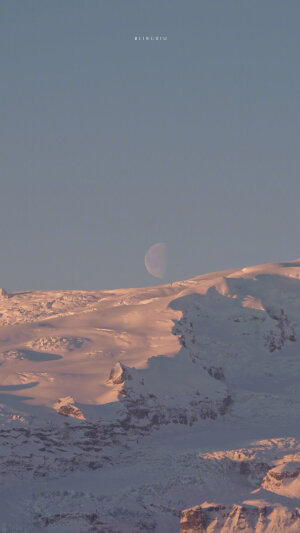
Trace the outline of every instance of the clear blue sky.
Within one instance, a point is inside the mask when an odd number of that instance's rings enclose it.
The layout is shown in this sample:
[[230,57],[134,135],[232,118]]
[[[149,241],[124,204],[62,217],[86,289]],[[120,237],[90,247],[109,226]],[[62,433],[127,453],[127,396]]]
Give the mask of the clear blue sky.
[[[169,263],[164,282],[187,278],[211,271],[272,261],[289,260],[300,256],[300,4],[299,0],[167,0],[2,0],[0,9],[1,39],[1,160],[0,209],[1,267],[0,286],[10,289],[89,289],[143,286],[161,283],[146,272],[143,259],[147,248],[159,240],[167,243]],[[134,41],[134,35],[167,35],[167,41],[151,42]]]

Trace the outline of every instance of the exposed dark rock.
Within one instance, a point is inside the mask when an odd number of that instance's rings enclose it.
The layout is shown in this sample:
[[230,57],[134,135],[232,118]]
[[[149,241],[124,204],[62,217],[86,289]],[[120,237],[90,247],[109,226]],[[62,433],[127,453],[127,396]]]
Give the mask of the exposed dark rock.
[[224,372],[222,367],[218,367],[212,366],[208,368],[206,367],[202,367],[207,371],[210,376],[218,380],[224,380]]
[[[205,533],[209,531],[215,533],[222,531],[225,525],[227,531],[247,531],[247,533],[253,533],[257,531],[271,531],[270,526],[270,516],[274,509],[272,505],[265,506],[245,505],[228,505],[205,504],[191,508],[183,510],[181,514],[180,527],[180,533]],[[298,509],[292,511],[282,506],[281,524],[283,529],[286,533],[290,531],[300,531],[300,517]]]
[[288,318],[284,310],[282,308],[279,314],[275,314],[274,312],[267,308],[266,310],[270,317],[276,321],[275,329],[271,329],[269,333],[265,337],[265,344],[269,349],[270,352],[278,351],[282,349],[287,341],[296,342],[296,337],[295,330]]
[[132,378],[129,372],[127,367],[120,362],[117,362],[113,368],[112,368],[109,376],[108,381],[115,385],[124,383],[127,380],[131,380]]

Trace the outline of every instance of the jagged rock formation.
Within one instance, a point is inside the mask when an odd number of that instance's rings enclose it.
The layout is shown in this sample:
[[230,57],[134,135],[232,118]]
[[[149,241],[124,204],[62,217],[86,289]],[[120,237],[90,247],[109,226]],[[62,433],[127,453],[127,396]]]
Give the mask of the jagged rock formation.
[[300,529],[300,511],[298,508],[291,510],[286,507],[278,505],[239,505],[203,504],[202,506],[198,506],[182,511],[180,523],[180,533],[233,533],[243,531],[250,533],[297,533]]
[[300,498],[300,458],[299,455],[295,457],[286,458],[286,462],[280,463],[273,468],[270,469],[261,484],[262,488],[275,493],[292,498]]
[[[120,424],[127,429],[134,427],[138,430],[146,432],[153,428],[174,423],[192,426],[197,420],[214,419],[227,413],[232,405],[233,401],[225,385],[217,383],[223,376],[221,370],[213,367],[207,370],[208,376],[197,360],[195,364],[179,355],[175,359],[155,358],[151,359],[146,370],[138,370],[127,367],[118,361],[111,371],[107,384],[122,385],[119,390],[120,398],[123,408]],[[178,387],[180,374],[190,383],[188,389]],[[163,390],[159,382],[163,381]]]
[[296,342],[296,338],[295,329],[291,324],[288,318],[284,309],[280,309],[280,313],[278,315],[270,310],[266,309],[267,312],[272,319],[276,321],[275,328],[271,329],[269,333],[265,337],[266,345],[271,352],[282,349],[287,341]]
[[131,380],[132,378],[127,367],[120,362],[118,361],[115,365],[111,370],[108,380],[108,384],[109,383],[116,385],[122,384],[127,380]]
[[74,404],[74,399],[71,397],[65,397],[57,400],[57,401],[53,406],[54,408],[60,415],[73,417],[79,419],[83,420],[85,419],[83,414]]

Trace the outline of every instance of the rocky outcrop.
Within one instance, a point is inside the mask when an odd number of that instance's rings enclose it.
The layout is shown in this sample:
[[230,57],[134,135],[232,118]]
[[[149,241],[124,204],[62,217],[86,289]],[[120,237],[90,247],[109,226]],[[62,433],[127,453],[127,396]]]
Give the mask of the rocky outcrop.
[[298,508],[291,511],[287,507],[280,505],[248,505],[250,504],[240,505],[203,504],[192,508],[183,510],[181,514],[180,527],[180,533],[221,533],[232,533],[242,531],[249,533],[277,532],[294,533],[300,531],[300,516]]
[[81,348],[91,340],[85,337],[66,337],[52,336],[50,337],[43,337],[39,339],[36,339],[27,344],[32,348],[42,350],[60,350],[73,351]]
[[63,529],[72,527],[75,523],[83,528],[86,533],[93,533],[97,532],[102,533],[121,533],[119,529],[114,528],[105,522],[103,522],[97,513],[90,513],[79,512],[75,513],[55,513],[57,514],[42,516],[44,515],[39,516],[36,521],[36,525],[43,528],[50,526],[57,528],[59,527],[62,532]]
[[116,385],[122,384],[127,380],[131,380],[132,378],[127,367],[120,362],[118,361],[115,365],[111,370],[108,380],[108,384],[109,383]]
[[192,399],[187,407],[172,407],[164,404],[151,394],[133,398],[126,396],[124,403],[126,407],[126,415],[120,422],[122,427],[134,429],[142,429],[146,432],[163,425],[174,424],[181,424],[191,426],[198,421],[208,419],[214,420],[228,412],[232,404],[232,397],[228,394],[221,400],[217,401],[207,400],[199,398]]
[[206,523],[206,519],[204,511],[200,506],[195,506],[195,507],[188,509],[183,510],[181,514],[180,527],[180,533],[193,533],[205,531]]
[[[113,367],[106,384],[118,386],[119,398],[122,406],[119,422],[122,428],[146,433],[163,425],[174,424],[182,424],[191,426],[199,420],[214,419],[227,413],[233,402],[228,390],[221,381],[224,375],[221,368],[214,367],[204,368],[199,361],[193,362],[183,354],[171,359],[162,357],[152,359],[146,369],[130,368],[119,362]],[[182,382],[189,382],[189,388],[182,387]]]
[[223,380],[225,379],[224,372],[222,367],[218,367],[212,366],[208,367],[208,369],[205,365],[203,368],[207,371],[210,376],[218,380]]
[[269,470],[262,482],[261,486],[265,489],[275,493],[293,498],[300,498],[300,461],[298,456],[298,461],[293,460],[277,465]]
[[57,401],[53,406],[56,410],[58,414],[75,418],[83,420],[85,420],[85,418],[83,414],[74,404],[74,399],[71,397],[65,397],[57,400]]
[[270,330],[270,331],[265,337],[265,344],[268,348],[270,352],[278,351],[282,349],[287,341],[296,342],[296,337],[295,330],[283,309],[280,309],[280,313],[275,313],[269,309],[266,310],[269,316],[276,321],[275,328]]

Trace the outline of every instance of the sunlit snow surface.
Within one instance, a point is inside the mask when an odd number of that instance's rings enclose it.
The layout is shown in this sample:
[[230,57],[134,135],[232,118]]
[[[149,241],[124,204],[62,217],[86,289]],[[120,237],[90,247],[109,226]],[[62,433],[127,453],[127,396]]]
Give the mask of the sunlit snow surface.
[[299,417],[300,405],[300,330],[300,264],[300,260],[215,273],[164,286],[110,291],[27,291],[15,293],[0,291],[0,448],[1,462],[0,531],[30,533],[40,532],[149,532],[172,533],[179,531],[235,532],[240,530],[263,532],[299,531],[300,465]]

